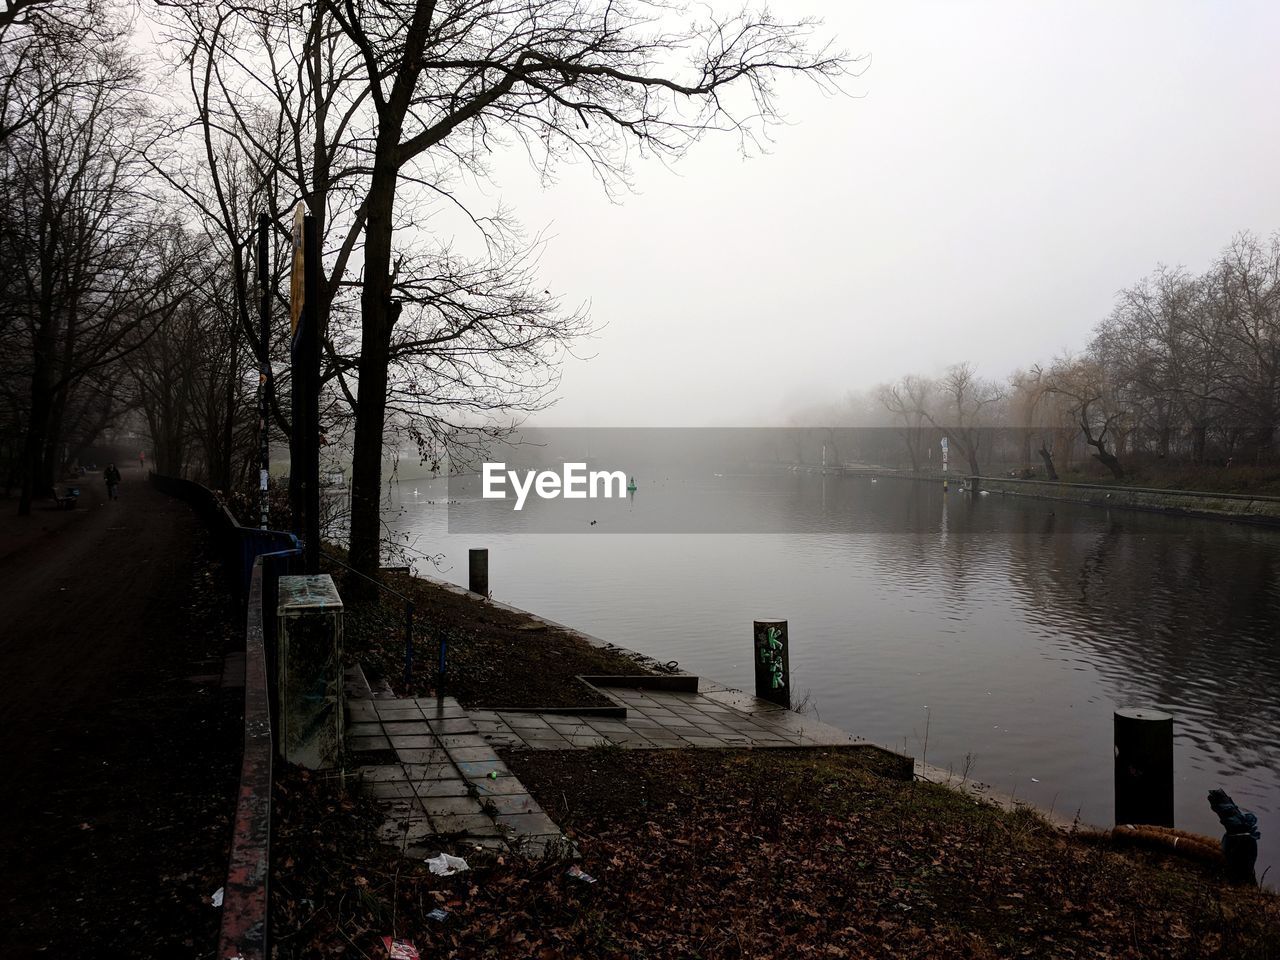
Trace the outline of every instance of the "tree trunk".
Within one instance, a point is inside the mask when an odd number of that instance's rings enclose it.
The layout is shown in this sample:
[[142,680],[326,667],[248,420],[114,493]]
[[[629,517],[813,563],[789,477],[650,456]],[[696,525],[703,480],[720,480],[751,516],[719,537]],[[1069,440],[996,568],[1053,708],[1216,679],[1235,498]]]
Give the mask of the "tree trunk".
[[[377,573],[381,555],[381,474],[392,318],[390,301],[391,277],[392,212],[397,178],[395,167],[384,161],[376,166],[368,197],[368,214],[365,237],[365,279],[361,297],[362,321],[361,346],[353,457],[349,559],[356,570],[371,578]],[[368,588],[356,586],[354,593],[368,595]]]
[[47,432],[52,406],[51,379],[51,360],[55,345],[52,320],[45,320],[38,332],[34,351],[30,410],[28,418],[28,428],[23,450],[21,467],[22,485],[19,502],[19,515],[30,516],[32,502],[35,497],[47,495],[49,491],[43,481],[43,468],[48,440]]
[[1109,469],[1112,473],[1115,479],[1122,480],[1125,476],[1125,472],[1118,458],[1106,450],[1104,445],[1096,443],[1097,451],[1092,456]]
[[1059,481],[1059,476],[1056,469],[1051,452],[1042,443],[1038,451],[1037,451],[1043,462],[1045,467],[1047,479],[1051,481]]

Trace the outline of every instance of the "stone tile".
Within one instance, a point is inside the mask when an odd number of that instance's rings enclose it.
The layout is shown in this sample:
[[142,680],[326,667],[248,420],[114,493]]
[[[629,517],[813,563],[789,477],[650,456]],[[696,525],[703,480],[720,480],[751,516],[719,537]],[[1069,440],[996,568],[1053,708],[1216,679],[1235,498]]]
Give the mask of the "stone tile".
[[448,753],[442,748],[399,748],[395,752],[402,763],[415,765],[447,763],[449,759]]
[[724,690],[704,693],[705,699],[712,701],[718,705],[738,709],[750,706],[756,698],[739,691]]
[[421,802],[428,815],[432,817],[445,816],[477,815],[485,812],[478,799],[465,795],[422,797]]
[[416,796],[414,785],[407,781],[378,781],[365,784],[362,788],[362,792],[369,796],[391,799],[392,798],[413,800]]
[[527,793],[521,794],[495,795],[486,798],[485,805],[486,811],[497,816],[507,816],[519,814],[530,814],[543,812],[539,804]]
[[432,733],[439,735],[474,734],[479,730],[470,718],[450,718],[439,720],[434,719],[427,721]]
[[607,745],[609,741],[604,735],[596,734],[589,735],[576,735],[569,738],[570,743],[576,748],[584,748],[597,747]]
[[683,737],[698,736],[703,735],[701,729],[695,726],[683,724],[679,724],[663,727],[666,733]]
[[629,728],[627,724],[620,720],[593,718],[589,723],[590,727],[598,732],[605,733],[613,732],[616,733],[624,733],[628,732]]
[[531,714],[518,714],[511,713],[499,715],[513,730],[520,731],[531,729],[549,729],[549,723],[537,715]]
[[522,836],[543,835],[559,833],[558,827],[544,812],[501,815],[493,818],[499,829],[510,829],[517,837]]
[[345,734],[351,738],[383,736],[384,732],[380,723],[376,722],[349,722],[345,729]]
[[430,819],[438,834],[476,836],[480,837],[489,836],[498,836],[499,832],[493,820],[485,814],[449,814],[431,817]]
[[372,701],[364,700],[355,700],[347,699],[347,717],[350,723],[377,722],[377,713]]
[[498,720],[491,720],[473,720],[474,725],[476,730],[482,734],[487,734],[493,732],[505,732],[509,733],[511,729],[504,721]]
[[446,755],[423,764],[405,764],[406,778],[412,780],[435,779],[448,779],[460,776],[455,766]]
[[638,716],[633,718],[629,717],[626,722],[628,726],[633,729],[656,728],[663,726],[662,724],[655,720],[642,716]]
[[488,761],[461,761],[456,764],[464,779],[474,781],[485,778],[492,772],[496,772],[499,777],[512,775],[510,771],[499,759]]
[[417,795],[421,798],[430,798],[464,796],[468,796],[470,792],[467,782],[460,779],[425,779],[414,784]]
[[389,738],[392,746],[397,749],[427,749],[441,746],[437,739],[429,734],[424,735],[393,736]]
[[492,760],[497,759],[496,755],[492,746],[487,744],[481,747],[466,747],[454,748],[448,751],[448,755],[454,762]]
[[378,717],[384,721],[411,721],[424,719],[420,710],[411,704],[405,706],[403,701],[374,701]]
[[523,784],[515,776],[500,776],[496,778],[487,777],[469,782],[471,786],[481,798],[521,794],[528,792]]
[[435,836],[435,830],[429,820],[425,816],[404,821],[390,820],[383,823],[377,830],[377,835],[386,843],[399,847],[405,847],[424,842]]
[[378,805],[384,815],[387,822],[406,824],[415,819],[425,819],[425,813],[416,797],[410,796],[408,797],[387,797],[379,798]]
[[428,735],[432,732],[425,721],[384,721],[383,726],[387,735],[392,736],[407,736]]
[[550,720],[549,725],[551,729],[563,735],[568,735],[577,734],[591,730],[589,726],[584,720],[576,719],[558,720]]
[[362,766],[357,768],[356,773],[365,783],[403,781],[405,778],[405,771],[401,765],[390,765]]
[[497,711],[483,710],[473,710],[468,712],[468,716],[474,721],[478,723],[485,722],[501,722]]
[[734,728],[724,725],[703,723],[698,726],[703,735],[717,737],[722,737],[726,735],[733,735],[738,732]]
[[390,749],[390,741],[384,736],[360,736],[348,738],[347,745],[350,751],[357,753]]
[[712,703],[700,705],[700,710],[710,716],[722,718],[740,716],[737,712],[727,707],[716,705]]
[[487,743],[495,747],[524,748],[525,744],[523,739],[513,734],[491,734],[485,736]]
[[455,702],[451,704],[447,702],[442,706],[437,706],[433,700],[421,705],[421,713],[427,720],[438,720],[456,718],[467,718],[468,712]]
[[482,747],[486,745],[486,742],[482,736],[478,734],[460,734],[456,735],[444,735],[439,737],[440,744],[448,749],[456,748],[477,747]]
[[621,699],[641,699],[645,697],[645,693],[643,689],[638,687],[609,687],[608,689],[610,694]]

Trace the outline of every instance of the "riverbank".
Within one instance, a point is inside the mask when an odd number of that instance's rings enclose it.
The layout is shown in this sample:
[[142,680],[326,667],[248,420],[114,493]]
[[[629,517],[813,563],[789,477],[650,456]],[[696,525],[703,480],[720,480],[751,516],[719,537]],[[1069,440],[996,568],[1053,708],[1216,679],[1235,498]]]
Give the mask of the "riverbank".
[[1280,496],[1140,486],[1127,483],[1060,481],[985,476],[974,478],[958,474],[916,473],[859,468],[845,471],[845,475],[879,480],[883,478],[935,483],[946,480],[956,487],[972,489],[975,485],[980,492],[1079,503],[1099,507],[1141,510],[1173,516],[1225,520],[1269,526],[1280,526]]
[[[382,936],[409,941],[425,956],[505,958],[614,957],[1081,957],[1264,958],[1280,952],[1280,900],[1254,889],[1223,887],[1211,869],[1150,853],[1112,850],[1104,839],[1056,831],[1029,811],[1005,812],[942,787],[894,779],[869,753],[834,750],[640,751],[607,749],[507,753],[504,759],[580,851],[580,860],[531,860],[457,847],[472,869],[452,877],[433,876],[421,859],[406,859],[376,836],[383,815],[371,800],[345,795],[336,786],[291,770],[278,785],[273,890],[275,950],[280,958],[348,955],[383,956]],[[595,882],[569,874],[572,864]]]
[[[438,878],[379,839],[386,812],[369,801],[293,773],[284,778],[277,823],[275,913],[280,956],[322,955],[340,943],[376,956],[378,935],[393,935],[453,956],[765,956],[810,952],[830,956],[1275,956],[1280,949],[1280,902],[1268,894],[1222,886],[1218,866],[1116,847],[1108,834],[1063,830],[1024,807],[1007,811],[951,788],[901,778],[875,752],[834,749],[634,750],[610,747],[584,750],[501,750],[506,765],[582,854],[578,866],[599,881],[593,885],[567,876],[567,860],[534,861],[457,846],[474,868],[459,878]],[[523,690],[533,702],[559,689],[564,707],[581,706],[574,678],[600,669],[596,656],[609,657],[609,672],[637,672],[638,659],[556,624],[467,594],[459,587],[397,575],[396,588],[433,611],[432,630],[456,639],[462,629],[473,657],[451,692],[471,709],[504,702]],[[348,620],[347,647],[358,659],[380,659],[391,687],[404,650],[394,597],[374,614]],[[431,690],[434,646],[424,636],[414,690]],[[443,922],[426,916],[436,906],[449,911]]]
[[[494,601],[483,601],[460,587],[399,572],[386,572],[381,576],[389,590],[379,592],[379,603],[350,608],[346,615],[344,648],[351,667],[358,663],[375,686],[385,683],[402,697],[422,697],[436,694],[440,644],[446,647],[447,692],[469,708],[574,709],[609,708],[613,703],[578,677],[597,675],[644,674],[660,671],[660,665],[635,653],[608,645],[570,628]],[[413,604],[414,658],[407,685],[404,680],[405,660],[406,600]],[[334,564],[330,571],[340,584],[348,572]]]

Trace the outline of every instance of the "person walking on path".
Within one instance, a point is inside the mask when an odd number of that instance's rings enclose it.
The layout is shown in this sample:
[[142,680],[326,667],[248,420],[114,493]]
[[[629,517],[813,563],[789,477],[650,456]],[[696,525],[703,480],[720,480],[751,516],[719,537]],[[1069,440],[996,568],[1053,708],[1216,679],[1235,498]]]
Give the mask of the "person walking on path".
[[104,473],[104,478],[106,483],[109,499],[114,500],[118,500],[118,486],[121,481],[121,475],[114,463],[109,463]]
[[140,450],[138,457],[140,470],[145,470],[145,452]]

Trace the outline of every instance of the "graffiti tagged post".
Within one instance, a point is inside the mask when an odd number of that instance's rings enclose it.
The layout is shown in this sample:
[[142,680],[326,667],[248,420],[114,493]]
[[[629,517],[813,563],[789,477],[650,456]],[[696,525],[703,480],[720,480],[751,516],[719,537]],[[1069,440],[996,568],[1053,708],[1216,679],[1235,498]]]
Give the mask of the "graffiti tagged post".
[[791,706],[788,651],[789,645],[787,620],[768,619],[754,621],[754,655],[756,696],[786,708]]

